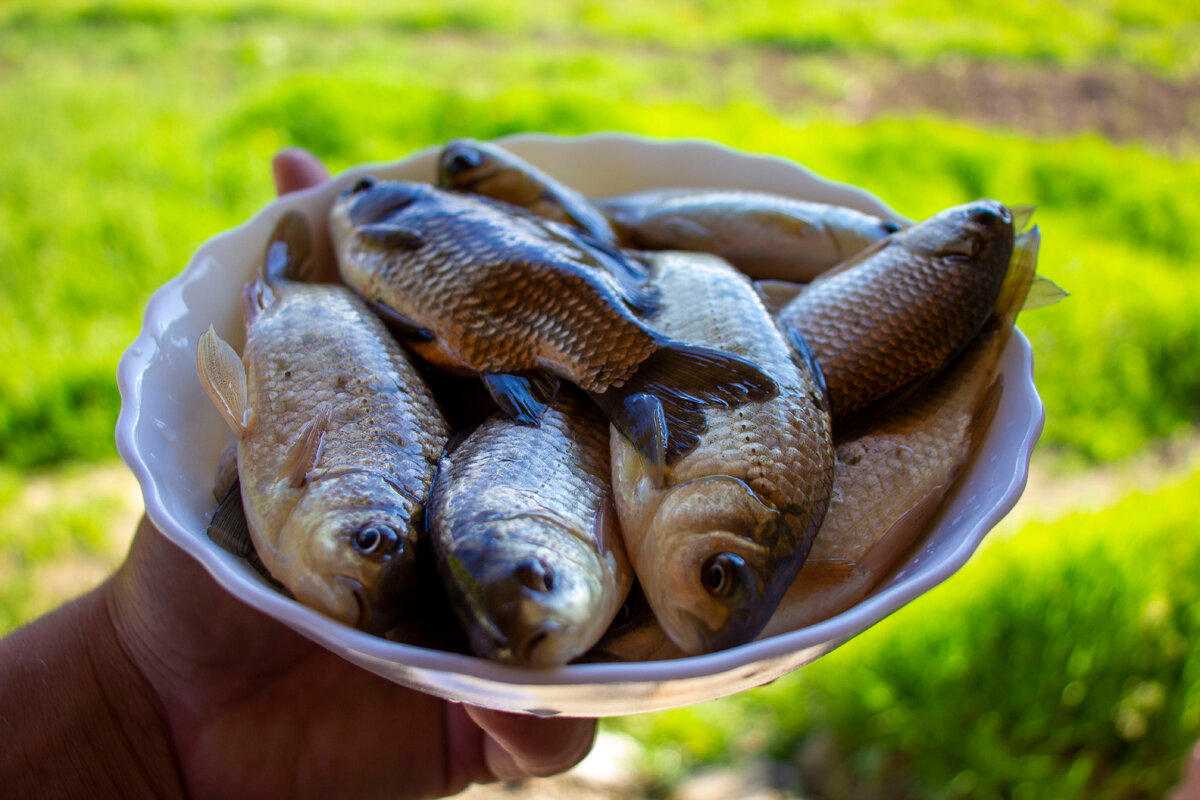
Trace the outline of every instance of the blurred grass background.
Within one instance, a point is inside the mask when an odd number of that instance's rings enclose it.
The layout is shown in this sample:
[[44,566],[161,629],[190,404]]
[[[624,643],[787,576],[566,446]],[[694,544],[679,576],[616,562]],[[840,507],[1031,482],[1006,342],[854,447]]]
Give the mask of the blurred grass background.
[[468,0],[342,5],[326,0],[296,2],[15,0],[0,9],[0,633],[98,581],[121,557],[141,500],[114,453],[115,363],[140,326],[143,303],[207,237],[244,219],[272,197],[267,159],[281,145],[307,146],[337,170],[463,135],[487,138],[528,129],[569,134],[602,130],[711,138],[740,148],[792,157],[827,177],[859,184],[912,218],[981,196],[1035,205],[1044,236],[1040,270],[1073,293],[1068,301],[1020,319],[1036,353],[1036,379],[1049,413],[1027,502],[961,574],[822,661],[770,687],[690,709],[605,723],[636,736],[645,749],[642,792],[668,797],[692,768],[768,758],[781,791],[813,797],[1161,797],[1200,730],[1200,597],[1195,434],[1200,402],[1200,121],[1200,4],[1194,0],[961,2],[869,0],[853,3],[576,0],[554,4]]

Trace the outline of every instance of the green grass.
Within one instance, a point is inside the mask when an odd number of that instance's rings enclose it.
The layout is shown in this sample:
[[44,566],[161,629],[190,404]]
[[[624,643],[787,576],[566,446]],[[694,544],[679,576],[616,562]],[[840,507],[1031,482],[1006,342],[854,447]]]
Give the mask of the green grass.
[[1192,0],[1177,3],[1160,0],[1102,2],[1056,2],[1025,0],[998,5],[981,1],[871,0],[835,6],[814,1],[760,0],[731,4],[702,0],[669,0],[655,4],[628,0],[580,0],[551,4],[532,2],[495,3],[484,0],[423,0],[401,4],[375,2],[344,6],[327,0],[287,3],[277,0],[201,2],[55,0],[41,3],[13,2],[0,15],[16,28],[50,31],[102,30],[132,26],[151,27],[172,33],[200,26],[300,22],[333,30],[369,25],[400,34],[451,30],[519,38],[554,36],[643,43],[687,49],[760,45],[795,53],[838,53],[879,55],[910,63],[926,63],[950,54],[980,58],[1080,66],[1117,60],[1169,74],[1188,74],[1200,67],[1200,7]]
[[1178,485],[1128,497],[1104,512],[1072,515],[1056,522],[1031,524],[1014,537],[991,545],[950,581],[825,658],[763,689],[697,707],[613,722],[651,745],[645,763],[666,786],[697,765],[735,761],[742,755],[766,750],[779,760],[811,771],[827,788],[826,797],[1026,798],[1160,798],[1179,778],[1180,761],[1200,730],[1200,554],[1195,544],[1195,496],[1200,490],[1200,471]]
[[[1189,266],[1200,257],[1200,157],[1168,156],[1087,137],[1066,141],[1037,141],[1013,132],[983,132],[937,119],[895,119],[862,124],[814,120],[812,112],[774,112],[750,82],[723,98],[705,93],[696,74],[671,58],[652,65],[692,77],[677,84],[579,52],[555,69],[552,56],[505,51],[483,55],[470,76],[460,80],[473,53],[468,45],[445,46],[444,72],[419,41],[406,40],[392,47],[413,57],[389,59],[383,38],[356,29],[324,46],[310,30],[281,43],[253,25],[213,40],[180,32],[182,47],[120,27],[103,29],[76,53],[52,47],[22,54],[0,78],[0,259],[5,288],[0,298],[0,463],[26,467],[110,456],[118,400],[113,379],[117,357],[137,331],[143,304],[153,289],[181,268],[203,239],[243,219],[271,197],[266,162],[276,147],[293,143],[311,148],[335,167],[388,158],[461,134],[490,137],[528,129],[570,133],[617,129],[662,136],[703,136],[750,150],[790,156],[829,176],[861,184],[913,218],[983,195],[1037,204],[1045,241],[1041,270],[1073,293],[1070,301],[1021,319],[1036,345],[1038,382],[1049,408],[1045,442],[1090,460],[1113,460],[1192,426],[1200,409],[1200,297]],[[538,88],[516,88],[530,74],[544,77]]]

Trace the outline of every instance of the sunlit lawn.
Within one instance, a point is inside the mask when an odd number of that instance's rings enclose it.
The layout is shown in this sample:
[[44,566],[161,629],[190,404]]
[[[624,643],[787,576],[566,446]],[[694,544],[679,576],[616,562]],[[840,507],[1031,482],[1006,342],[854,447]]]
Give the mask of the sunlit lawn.
[[[272,196],[267,160],[282,145],[308,146],[335,168],[390,158],[461,134],[485,138],[528,129],[570,134],[616,129],[656,136],[698,136],[795,159],[828,176],[862,185],[911,218],[981,196],[1035,205],[1044,240],[1040,270],[1072,292],[1070,300],[1020,319],[1035,348],[1037,383],[1049,410],[1043,446],[1054,469],[1073,471],[1154,451],[1167,437],[1190,438],[1200,411],[1200,227],[1200,136],[1172,134],[1170,147],[1108,141],[1087,130],[1035,137],[1014,123],[985,129],[920,108],[860,119],[851,100],[861,83],[954,59],[995,67],[1144,75],[1180,87],[1195,86],[1200,69],[1200,8],[1166,2],[958,4],[864,2],[839,12],[817,3],[569,2],[555,5],[460,2],[386,4],[182,2],[94,3],[55,0],[0,9],[0,632],[100,579],[118,561],[140,506],[131,478],[112,463],[116,360],[139,329],[144,301],[205,238],[244,219]],[[1199,726],[1194,476],[1181,487],[1107,499],[1099,512],[1031,526],[989,549],[947,585],[801,674],[736,699],[618,724],[639,733],[652,755],[670,744],[683,754],[653,769],[662,788],[689,766],[760,751],[792,761],[824,730],[865,798],[874,783],[901,778],[923,797],[1096,796],[1155,797]],[[752,725],[771,731],[765,740],[741,735]]]

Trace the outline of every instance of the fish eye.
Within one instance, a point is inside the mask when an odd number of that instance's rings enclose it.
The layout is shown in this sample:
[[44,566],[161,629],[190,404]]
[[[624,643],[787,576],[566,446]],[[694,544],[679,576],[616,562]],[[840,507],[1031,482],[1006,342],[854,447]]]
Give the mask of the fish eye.
[[373,178],[368,176],[359,179],[353,186],[351,190],[351,194],[358,194],[376,185],[376,180]]
[[483,164],[483,154],[473,149],[457,149],[446,159],[445,166],[447,174],[451,176],[456,176],[477,168]]
[[740,556],[730,553],[719,553],[706,560],[702,568],[701,581],[707,591],[713,596],[719,598],[729,597],[741,591],[748,577],[748,568],[745,561]]
[[393,551],[399,542],[399,538],[393,529],[383,526],[371,525],[360,529],[352,535],[352,545],[359,554],[374,557],[380,557]]
[[884,220],[881,226],[886,233],[895,233],[902,230],[903,226],[896,222],[888,220]]

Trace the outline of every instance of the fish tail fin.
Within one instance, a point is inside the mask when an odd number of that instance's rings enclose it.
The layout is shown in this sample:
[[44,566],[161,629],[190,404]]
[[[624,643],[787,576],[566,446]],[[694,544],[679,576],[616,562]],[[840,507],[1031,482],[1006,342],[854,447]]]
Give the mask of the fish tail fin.
[[281,217],[268,240],[264,261],[264,274],[266,282],[273,283],[281,280],[302,281],[307,280],[313,261],[313,247],[312,236],[306,218],[295,210],[287,212]]
[[1026,300],[1036,274],[1038,252],[1040,244],[1040,232],[1036,225],[1016,237],[1008,269],[1001,285],[992,316],[995,321],[1005,327],[1011,326]]
[[590,394],[615,426],[653,467],[659,468],[676,460],[695,446],[707,426],[704,409],[712,406],[735,407],[747,402],[766,400],[777,393],[776,383],[751,361],[721,351],[663,340],[658,348],[640,364],[636,372],[621,386]]

